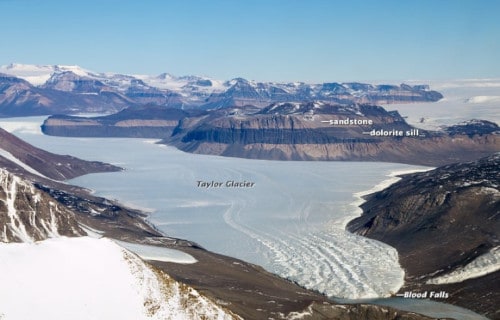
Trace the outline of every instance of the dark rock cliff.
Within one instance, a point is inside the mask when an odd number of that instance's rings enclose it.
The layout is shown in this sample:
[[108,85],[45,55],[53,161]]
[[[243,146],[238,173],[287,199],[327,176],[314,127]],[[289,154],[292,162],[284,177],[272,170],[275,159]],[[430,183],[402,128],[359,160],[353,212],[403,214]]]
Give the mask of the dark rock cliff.
[[[272,105],[255,112],[236,108],[213,111],[209,116],[193,117],[182,119],[170,138],[165,139],[164,143],[174,145],[184,151],[196,153],[260,159],[285,160],[327,160],[384,161],[435,166],[461,161],[473,160],[500,151],[500,147],[498,139],[500,130],[498,126],[492,123],[481,127],[477,125],[473,127],[463,125],[450,127],[449,131],[435,132],[418,129],[407,124],[397,112],[389,112],[380,107],[369,105],[336,105],[312,103],[296,104],[285,103]],[[354,121],[354,124],[337,124],[343,120]]]
[[148,106],[128,108],[113,115],[88,118],[60,115],[52,116],[45,120],[41,128],[45,134],[59,136],[84,137],[121,137],[144,138],[166,138],[170,136],[180,120],[189,115],[184,111],[179,109],[148,105]]

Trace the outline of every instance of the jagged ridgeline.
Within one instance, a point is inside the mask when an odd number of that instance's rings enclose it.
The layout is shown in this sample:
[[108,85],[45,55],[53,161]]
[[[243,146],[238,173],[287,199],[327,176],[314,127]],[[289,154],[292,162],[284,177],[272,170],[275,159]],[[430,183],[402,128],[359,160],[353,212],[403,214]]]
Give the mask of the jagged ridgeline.
[[158,76],[138,76],[93,72],[74,66],[35,66],[11,64],[0,68],[0,116],[15,116],[86,113],[90,112],[109,113],[117,112],[125,108],[141,106],[146,104],[184,109],[214,109],[249,105],[264,107],[276,102],[311,101],[315,100],[330,103],[365,103],[376,104],[436,101],[442,98],[441,93],[431,90],[427,85],[374,85],[362,83],[336,83],[308,84],[300,82],[286,83],[259,82],[238,78],[227,81],[195,76],[176,77],[168,74],[162,74]]

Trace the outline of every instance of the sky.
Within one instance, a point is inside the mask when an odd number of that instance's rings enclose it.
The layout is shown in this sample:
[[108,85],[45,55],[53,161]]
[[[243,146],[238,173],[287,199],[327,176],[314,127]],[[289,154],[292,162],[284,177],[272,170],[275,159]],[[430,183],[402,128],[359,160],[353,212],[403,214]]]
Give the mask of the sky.
[[203,75],[224,80],[239,77],[261,81],[303,81],[307,82],[446,79],[469,78],[500,78],[500,1],[492,0],[343,0],[273,0],[155,1],[95,0],[73,1],[37,0],[0,0],[0,65],[12,63],[77,65],[93,71],[132,74],[158,74],[166,72],[176,75]]

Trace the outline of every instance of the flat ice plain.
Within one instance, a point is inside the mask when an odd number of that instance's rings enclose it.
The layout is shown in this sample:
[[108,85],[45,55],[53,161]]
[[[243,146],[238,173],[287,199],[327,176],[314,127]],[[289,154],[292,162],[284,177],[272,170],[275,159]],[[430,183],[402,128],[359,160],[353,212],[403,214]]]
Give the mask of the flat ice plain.
[[442,93],[444,98],[437,102],[432,102],[413,104],[399,104],[383,105],[388,110],[398,110],[401,115],[406,117],[407,122],[412,125],[425,129],[437,130],[444,125],[452,125],[466,120],[477,119],[487,120],[500,124],[500,114],[499,110],[500,100],[500,79],[462,79],[464,80],[434,81],[408,81],[404,82],[412,85],[425,83],[429,84],[432,90],[436,90]]

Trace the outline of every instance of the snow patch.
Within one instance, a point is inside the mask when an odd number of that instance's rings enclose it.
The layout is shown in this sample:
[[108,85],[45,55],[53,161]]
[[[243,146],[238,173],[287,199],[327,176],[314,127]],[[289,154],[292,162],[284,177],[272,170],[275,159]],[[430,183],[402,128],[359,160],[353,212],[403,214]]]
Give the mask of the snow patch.
[[475,96],[466,100],[467,103],[477,104],[482,103],[499,103],[500,101],[500,96]]
[[487,253],[480,256],[465,266],[457,269],[450,273],[428,280],[426,284],[445,284],[461,282],[466,280],[480,277],[500,270],[500,246],[498,246],[493,248]]
[[86,232],[89,237],[98,238],[102,238],[104,233],[104,232],[90,227],[86,225],[80,224],[79,223],[80,228],[81,228]]
[[54,181],[53,179],[47,177],[33,168],[18,159],[8,151],[1,149],[0,150],[0,156],[1,156],[14,163],[18,165],[27,171],[31,173],[47,179],[49,180],[53,180]]
[[149,245],[139,244],[127,242],[119,241],[115,240],[116,243],[122,247],[136,254],[142,258],[146,260],[153,260],[160,261],[177,263],[182,264],[190,264],[198,262],[195,258],[188,254],[178,250],[167,248]]
[[33,65],[12,63],[12,64],[0,66],[0,73],[4,73],[10,75],[12,75],[25,80],[31,83],[32,85],[37,86],[44,84],[55,73],[67,71],[70,71],[80,76],[88,76],[92,73],[78,66],[74,65]]
[[498,189],[487,187],[481,187],[477,193],[478,194],[491,194],[496,200],[496,198],[500,197],[500,192]]
[[312,317],[313,315],[312,304],[308,306],[308,308],[301,312],[293,312],[289,313],[286,319],[292,320],[296,320],[305,318]]
[[10,221],[6,221],[4,227],[3,237],[6,241],[7,237],[6,234],[7,226],[12,231],[13,235],[20,239],[23,242],[33,242],[34,240],[27,231],[23,222],[15,205],[17,194],[18,185],[22,184],[21,180],[17,177],[7,173],[8,172],[0,168],[0,185],[1,189],[5,191],[5,198],[4,203],[7,208],[7,215]]

